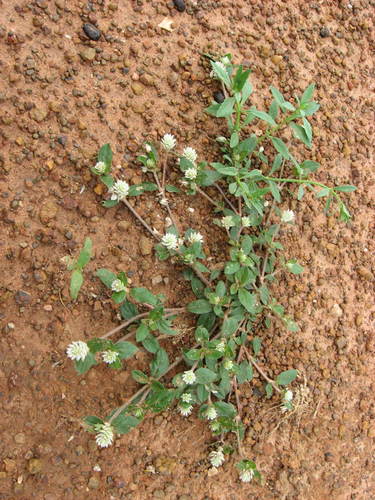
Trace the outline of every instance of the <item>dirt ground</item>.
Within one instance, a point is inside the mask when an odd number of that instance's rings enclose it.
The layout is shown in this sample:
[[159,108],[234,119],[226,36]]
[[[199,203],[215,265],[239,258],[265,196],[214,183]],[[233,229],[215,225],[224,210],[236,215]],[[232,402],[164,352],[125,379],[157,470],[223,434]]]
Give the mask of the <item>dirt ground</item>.
[[[0,0],[0,144],[0,253],[0,405],[0,499],[58,499],[284,500],[370,500],[375,498],[374,314],[373,211],[374,72],[373,59],[374,0],[300,2],[296,0],[186,1],[186,12],[178,12],[171,2],[154,1]],[[216,476],[209,475],[207,457],[212,437],[195,415],[186,420],[174,410],[149,418],[135,431],[118,439],[114,447],[99,451],[92,437],[81,428],[80,417],[91,414],[104,415],[134,392],[136,385],[129,374],[138,361],[128,362],[127,369],[114,375],[100,366],[79,379],[64,352],[69,342],[102,334],[118,324],[118,313],[94,273],[100,267],[130,271],[135,283],[166,294],[168,305],[185,304],[190,290],[178,271],[156,260],[149,239],[124,206],[111,210],[100,207],[101,192],[89,170],[99,147],[107,141],[113,145],[115,166],[121,164],[125,178],[134,183],[146,178],[133,158],[145,138],[157,140],[166,132],[174,133],[180,144],[197,147],[201,158],[211,159],[216,146],[209,146],[223,125],[202,113],[217,88],[202,65],[201,52],[232,53],[235,61],[250,66],[256,94],[269,103],[268,86],[274,84],[290,99],[314,80],[321,109],[313,120],[315,138],[313,150],[302,152],[323,165],[314,178],[325,182],[355,184],[359,190],[346,198],[354,219],[347,226],[323,215],[319,201],[309,199],[300,204],[290,198],[286,207],[297,211],[297,224],[282,236],[288,253],[306,266],[302,277],[282,277],[274,292],[302,326],[295,335],[278,328],[258,333],[265,343],[261,359],[271,376],[287,368],[298,368],[306,379],[308,391],[305,406],[294,416],[284,421],[274,402],[263,399],[258,378],[242,395],[249,425],[244,444],[249,458],[255,459],[265,479],[265,485],[239,483],[232,457]],[[216,245],[217,233],[206,223],[212,209],[201,199],[177,196],[172,204],[182,223],[199,229],[209,242],[208,252],[214,259],[223,250]],[[59,259],[68,254],[75,255],[87,235],[92,238],[96,257],[87,268],[85,285],[76,304],[68,297],[68,275]],[[138,198],[137,208],[153,226],[163,229],[164,212],[151,195]],[[86,21],[97,25],[102,32],[99,41],[89,41],[81,28]],[[172,32],[157,27],[165,17],[173,19]],[[189,342],[189,333],[176,348]]]

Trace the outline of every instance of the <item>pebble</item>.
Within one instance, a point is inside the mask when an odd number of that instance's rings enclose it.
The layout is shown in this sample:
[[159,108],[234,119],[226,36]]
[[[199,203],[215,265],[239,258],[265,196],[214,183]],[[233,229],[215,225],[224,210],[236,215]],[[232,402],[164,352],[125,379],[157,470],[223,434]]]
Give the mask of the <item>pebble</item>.
[[371,271],[365,267],[363,266],[361,266],[357,268],[357,272],[360,277],[365,279],[369,281],[371,281],[375,278],[374,277]]
[[15,442],[18,444],[24,444],[26,440],[26,437],[24,433],[19,433],[14,436],[14,437]]
[[99,40],[101,35],[101,31],[95,26],[94,25],[89,23],[85,23],[83,26],[83,30],[87,36],[89,38],[94,41],[98,41]]
[[21,290],[20,290],[16,292],[15,296],[15,300],[18,305],[23,306],[29,305],[31,301],[31,295],[25,291]]
[[343,311],[341,307],[336,303],[332,306],[332,307],[331,311],[333,316],[340,317],[343,315]]
[[184,12],[186,8],[186,6],[184,0],[173,0],[174,5],[179,12]]
[[213,95],[214,100],[218,103],[222,103],[225,99],[225,97],[222,91],[215,91]]
[[58,209],[57,205],[51,200],[47,200],[42,206],[40,210],[39,217],[41,222],[44,223],[48,223],[48,222],[56,217]]
[[91,489],[98,489],[100,484],[99,480],[95,477],[93,476],[89,479],[88,483],[88,487]]
[[163,282],[163,279],[161,275],[156,275],[158,276],[153,277],[151,281],[152,285],[155,286]]
[[143,256],[150,255],[152,251],[153,247],[153,242],[148,238],[142,235],[139,241],[139,245],[141,253]]
[[119,221],[117,224],[117,228],[121,231],[126,233],[131,225],[131,223],[129,221],[123,220],[125,221]]
[[33,458],[29,460],[28,465],[28,470],[30,474],[34,475],[40,473],[42,469],[42,462],[41,460],[36,458]]
[[42,122],[47,116],[48,115],[48,111],[46,109],[40,108],[34,108],[30,113],[30,117],[35,121],[38,123]]
[[320,36],[323,38],[329,37],[331,36],[331,32],[330,32],[329,28],[324,26],[320,30]]
[[94,60],[96,55],[96,51],[94,48],[88,47],[79,52],[79,54],[83,60],[90,62]]

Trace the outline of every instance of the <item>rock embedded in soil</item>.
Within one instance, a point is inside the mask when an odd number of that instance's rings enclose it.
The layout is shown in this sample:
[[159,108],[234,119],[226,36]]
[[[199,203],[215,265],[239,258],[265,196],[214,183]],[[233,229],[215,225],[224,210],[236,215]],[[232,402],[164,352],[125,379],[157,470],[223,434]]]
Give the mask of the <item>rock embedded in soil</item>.
[[139,245],[141,253],[143,256],[150,255],[152,251],[153,246],[153,242],[148,238],[144,236],[142,236],[139,241]]
[[43,204],[40,210],[39,217],[41,222],[43,223],[47,223],[51,220],[55,218],[57,213],[58,207],[53,201],[49,200]]
[[15,296],[15,300],[18,305],[23,306],[29,305],[31,301],[31,295],[25,291],[21,290],[20,290],[16,292]]
[[30,460],[28,464],[28,470],[30,474],[34,475],[40,473],[42,469],[42,463],[40,459],[34,458]]
[[48,111],[42,108],[34,108],[30,113],[30,117],[35,121],[38,123],[42,122],[47,116],[48,115]]
[[223,92],[219,91],[215,91],[213,95],[214,100],[218,103],[222,103],[225,99]]
[[85,23],[83,26],[83,30],[87,36],[89,38],[94,41],[98,41],[100,39],[101,33],[101,32],[97,27],[90,23]]
[[323,39],[324,38],[330,37],[331,33],[329,29],[330,28],[328,28],[324,26],[320,30],[320,35]]
[[79,54],[83,60],[90,62],[93,61],[96,55],[96,51],[95,49],[90,47],[87,47],[85,48],[79,52]]
[[185,1],[183,0],[173,0],[173,3],[176,8],[179,12],[184,12],[186,9]]

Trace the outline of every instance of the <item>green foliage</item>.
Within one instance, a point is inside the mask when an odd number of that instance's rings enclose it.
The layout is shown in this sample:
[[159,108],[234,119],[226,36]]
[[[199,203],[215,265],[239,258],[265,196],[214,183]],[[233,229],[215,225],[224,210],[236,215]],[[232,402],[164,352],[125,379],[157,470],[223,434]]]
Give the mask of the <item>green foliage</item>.
[[70,295],[73,300],[77,300],[79,292],[82,286],[84,280],[83,271],[84,267],[88,264],[91,258],[92,254],[92,242],[90,238],[86,238],[82,249],[79,254],[77,259],[75,260],[68,257],[64,257],[63,260],[66,265],[68,270],[73,271],[71,275],[70,286]]

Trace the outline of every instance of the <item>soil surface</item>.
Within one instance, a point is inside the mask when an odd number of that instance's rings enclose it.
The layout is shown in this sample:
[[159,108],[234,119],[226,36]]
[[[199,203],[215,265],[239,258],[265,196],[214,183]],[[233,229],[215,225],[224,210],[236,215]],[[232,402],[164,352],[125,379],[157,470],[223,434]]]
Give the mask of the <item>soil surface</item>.
[[[76,499],[281,500],[370,500],[375,498],[374,441],[375,437],[374,320],[373,206],[374,72],[372,56],[374,1],[186,1],[186,10],[180,13],[171,2],[154,1],[0,0],[0,142],[0,211],[1,221],[0,346],[0,499]],[[101,335],[119,323],[118,311],[94,273],[99,267],[131,271],[134,283],[166,294],[169,307],[185,304],[192,295],[179,270],[156,260],[149,237],[124,206],[109,210],[101,207],[102,190],[90,172],[100,145],[110,142],[114,151],[114,163],[131,183],[148,179],[134,160],[144,139],[157,140],[166,132],[174,133],[180,145],[197,147],[201,158],[211,160],[218,150],[212,139],[224,131],[223,124],[202,113],[219,86],[209,78],[200,53],[233,53],[235,62],[250,66],[257,101],[269,104],[269,84],[278,87],[288,99],[315,81],[321,109],[313,119],[315,137],[313,151],[301,150],[301,154],[322,164],[314,179],[333,184],[355,184],[359,190],[346,198],[354,219],[347,226],[323,214],[320,201],[307,198],[302,204],[290,198],[284,206],[297,212],[297,223],[281,237],[289,255],[298,259],[307,271],[300,277],[283,276],[273,291],[302,327],[296,335],[276,327],[260,332],[264,347],[259,360],[271,376],[294,366],[303,374],[294,388],[306,386],[304,405],[288,419],[262,393],[258,377],[241,394],[249,426],[244,445],[248,457],[255,459],[265,479],[265,485],[239,483],[232,456],[216,475],[212,475],[207,458],[213,438],[194,414],[186,420],[174,410],[148,417],[138,429],[118,439],[113,447],[99,451],[92,436],[83,430],[80,418],[86,415],[104,415],[131,395],[137,387],[129,373],[142,359],[129,362],[125,370],[113,375],[101,366],[78,378],[64,352],[70,341]],[[171,195],[172,206],[183,227],[194,226],[204,234],[210,256],[216,261],[223,257],[219,230],[210,229],[211,207],[202,199]],[[77,253],[87,235],[93,239],[95,257],[86,269],[85,282],[77,303],[70,302],[68,291],[69,274],[60,261],[63,256]],[[152,195],[137,198],[137,208],[151,225],[163,231],[165,214]],[[189,318],[182,319],[179,326],[187,331],[171,350],[190,344]],[[90,29],[90,41],[82,28],[88,22],[101,30]],[[169,31],[158,26],[166,17],[172,21]]]

